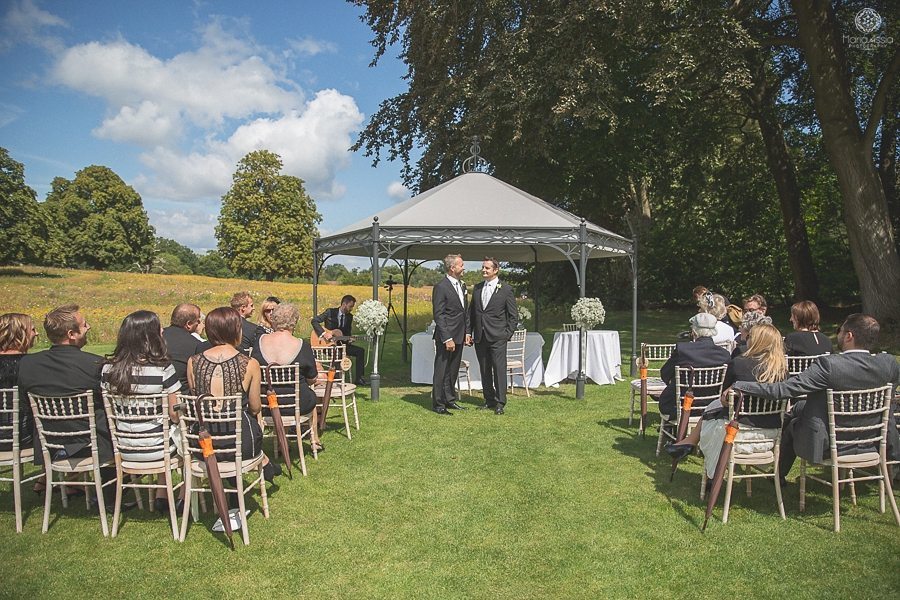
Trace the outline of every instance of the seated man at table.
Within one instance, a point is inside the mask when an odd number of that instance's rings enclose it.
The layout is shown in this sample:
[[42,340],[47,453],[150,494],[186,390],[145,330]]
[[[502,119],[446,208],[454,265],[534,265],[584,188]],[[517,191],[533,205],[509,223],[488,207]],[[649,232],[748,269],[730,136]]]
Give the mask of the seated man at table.
[[659,395],[659,409],[665,420],[672,420],[676,414],[675,379],[675,367],[712,367],[726,365],[731,362],[731,357],[728,351],[712,342],[716,332],[716,325],[717,319],[710,313],[698,313],[689,319],[692,341],[688,342],[678,342],[666,363],[661,367],[660,377],[666,385],[665,390]]

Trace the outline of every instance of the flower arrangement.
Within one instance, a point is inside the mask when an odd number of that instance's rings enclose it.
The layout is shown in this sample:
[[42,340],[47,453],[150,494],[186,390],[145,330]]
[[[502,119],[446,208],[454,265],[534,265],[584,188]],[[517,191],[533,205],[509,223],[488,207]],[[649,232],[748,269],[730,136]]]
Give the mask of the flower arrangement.
[[528,308],[523,305],[517,305],[517,315],[519,323],[523,323],[529,319],[531,319],[532,315]]
[[589,298],[585,297],[578,300],[571,310],[571,316],[578,327],[590,328],[605,321],[605,310],[599,298]]
[[355,312],[355,321],[358,327],[370,335],[380,335],[384,333],[388,320],[388,311],[385,305],[381,301],[369,299],[363,302]]

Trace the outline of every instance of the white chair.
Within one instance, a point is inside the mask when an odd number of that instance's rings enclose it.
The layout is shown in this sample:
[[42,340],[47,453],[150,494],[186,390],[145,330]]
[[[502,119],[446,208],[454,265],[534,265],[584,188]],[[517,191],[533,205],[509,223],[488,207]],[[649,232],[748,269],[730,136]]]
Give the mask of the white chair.
[[808,356],[786,356],[788,375],[793,376],[805,371],[810,365],[817,361],[820,357],[828,355],[828,353]]
[[[779,399],[770,399],[744,394],[739,416],[752,417],[778,416],[779,425],[775,428],[767,429],[752,428],[748,431],[745,426],[739,426],[727,469],[727,477],[722,522],[727,524],[731,500],[733,481],[746,479],[746,493],[749,498],[752,492],[751,484],[752,478],[772,478],[774,483],[779,513],[782,519],[786,519],[783,503],[780,481],[779,465],[781,434],[786,401]],[[735,393],[732,389],[729,393],[729,417],[734,419]],[[736,466],[744,466],[745,473],[741,474],[736,472]],[[753,448],[749,452],[743,447],[751,443]],[[772,465],[772,471],[762,469],[767,465]]]
[[726,350],[729,354],[733,353],[736,346],[736,342],[732,339],[733,340],[727,340],[719,342],[716,342],[716,345]]
[[[693,368],[693,381],[689,382],[691,368],[676,366],[675,371],[675,386],[676,414],[662,417],[656,453],[659,457],[665,438],[676,441],[677,429],[681,416],[684,393],[690,386],[694,390],[694,400],[688,418],[688,433],[699,422],[704,408],[711,402],[721,396],[727,365],[717,367]],[[701,480],[705,483],[705,477]]]
[[[348,440],[352,439],[348,410],[352,407],[356,429],[360,429],[356,395],[356,385],[346,381],[349,360],[345,360],[345,348],[339,344],[331,346],[312,346],[319,371],[319,382],[315,385],[314,390],[319,400],[319,405],[324,420],[330,407],[335,405],[336,401],[341,408],[346,432]],[[330,365],[335,367],[335,380],[333,384],[329,406],[324,406],[325,379]]]
[[[99,458],[93,392],[86,392],[78,395],[54,397],[28,393],[43,454],[46,490],[42,533],[48,531],[50,507],[53,487],[58,486],[63,490],[62,499],[63,508],[67,507],[67,499],[64,491],[66,486],[86,487],[86,506],[88,503],[88,489],[93,485],[96,495],[102,532],[105,538],[109,535],[103,491],[103,487],[116,484],[114,478],[103,484],[100,474],[100,467],[112,466],[112,462],[100,462]],[[64,449],[69,439],[89,440],[90,456],[52,460],[52,454]],[[64,479],[66,474],[81,473],[85,479],[81,481]],[[63,479],[54,482],[54,473],[62,473]]]
[[[648,391],[648,405],[659,403],[656,399],[665,388],[665,384],[659,376],[660,367],[670,358],[676,344],[655,344],[641,343],[641,356],[647,357],[648,365],[647,369],[648,373],[647,385]],[[636,403],[636,399],[640,399],[641,378],[631,380],[631,403],[628,424],[632,424]]]
[[562,326],[562,331],[566,332],[571,331],[577,331],[578,329],[577,325],[574,323],[563,323]]
[[[117,475],[116,494],[111,536],[117,537],[120,518],[123,488],[132,488],[139,499],[139,489],[157,490],[166,489],[171,528],[174,540],[179,541],[179,531],[174,492],[184,485],[183,476],[181,482],[173,484],[172,472],[183,468],[183,462],[170,438],[170,424],[167,393],[143,395],[121,395],[104,391],[103,396],[114,452],[114,457]],[[156,476],[158,481],[154,484],[140,481],[147,476]],[[151,510],[155,494],[151,494],[149,499]],[[146,454],[146,459],[141,459],[140,454]]]
[[[260,451],[256,456],[244,457],[242,453],[242,424],[244,416],[241,396],[206,396],[200,398],[179,394],[181,410],[179,421],[185,465],[185,502],[182,517],[180,541],[184,541],[187,532],[188,514],[192,507],[195,497],[201,493],[211,493],[211,488],[199,486],[203,479],[209,479],[199,443],[199,420],[201,416],[212,438],[213,447],[226,496],[230,493],[237,495],[241,535],[246,546],[250,544],[245,502],[245,495],[253,492],[258,485],[261,497],[262,511],[265,518],[269,519],[269,511],[266,488],[263,472],[264,453]],[[234,478],[235,488],[229,488],[225,483],[228,478]],[[253,475],[250,483],[245,483],[244,476],[249,473]]]
[[511,393],[515,393],[515,377],[521,377],[523,382],[523,386],[526,392],[526,396],[530,398],[525,363],[525,348],[527,337],[527,330],[523,329],[519,329],[514,332],[507,345],[507,369],[509,388]]
[[457,388],[461,394],[461,378],[464,377],[466,378],[468,394],[470,397],[472,394],[471,380],[470,373],[470,361],[461,358],[460,364],[459,371],[457,379]]
[[9,450],[0,450],[0,469],[10,468],[11,476],[0,476],[0,481],[12,483],[16,528],[17,533],[21,533],[23,529],[23,519],[21,489],[24,484],[38,479],[43,475],[40,471],[23,479],[22,474],[22,465],[33,462],[33,446],[21,447],[19,425],[21,418],[21,407],[17,388],[1,388],[0,393],[0,439],[9,440],[2,443],[11,445]]
[[[301,376],[298,364],[272,365],[263,368],[263,381],[265,387],[268,381],[267,377],[271,377],[271,383],[273,387],[291,391],[276,395],[285,428],[294,427],[296,440],[298,445],[299,458],[302,475],[307,476],[307,468],[304,454],[303,441],[304,437],[309,440],[314,459],[317,460],[318,452],[314,435],[317,418],[318,407],[314,407],[311,413],[303,416],[300,412]],[[263,422],[267,427],[274,428],[274,421],[268,408],[264,404],[263,411]],[[276,439],[274,446],[274,458],[278,457],[279,447]],[[301,431],[305,425],[307,431]]]
[[[886,386],[864,390],[842,391],[827,390],[827,401],[830,456],[817,466],[830,470],[831,480],[807,475],[808,462],[801,458],[800,469],[800,510],[805,511],[806,479],[812,479],[831,487],[833,500],[834,532],[840,532],[840,484],[851,483],[851,491],[856,481],[879,480],[880,498],[880,512],[885,512],[885,495],[889,498],[895,520],[900,527],[900,514],[891,486],[891,479],[886,460],[887,431],[892,393],[892,385]],[[878,467],[879,472],[875,474],[864,472],[854,475],[853,470]],[[847,477],[841,477],[840,469],[845,469],[848,473]],[[847,450],[857,450],[855,454],[847,454]]]

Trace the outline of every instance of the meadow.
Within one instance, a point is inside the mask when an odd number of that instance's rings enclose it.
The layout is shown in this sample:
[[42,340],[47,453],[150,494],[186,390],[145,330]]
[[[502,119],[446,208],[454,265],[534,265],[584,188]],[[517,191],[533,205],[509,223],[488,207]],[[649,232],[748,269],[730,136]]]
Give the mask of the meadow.
[[[249,519],[251,545],[230,551],[220,535],[208,531],[215,517],[209,513],[190,526],[184,544],[172,541],[166,518],[137,510],[126,513],[117,539],[102,539],[98,519],[76,502],[63,512],[55,499],[49,532],[41,535],[42,498],[26,489],[25,532],[15,534],[9,485],[0,488],[0,544],[7,559],[0,563],[0,597],[191,596],[235,598],[244,596],[324,598],[692,598],[728,596],[753,598],[894,597],[900,589],[900,531],[890,515],[878,513],[877,488],[861,487],[858,507],[844,501],[841,534],[832,533],[831,494],[811,484],[806,512],[799,513],[795,468],[785,493],[786,522],[778,517],[772,484],[757,482],[749,499],[738,485],[728,525],[721,524],[719,507],[706,533],[699,532],[706,504],[699,501],[700,460],[688,459],[670,484],[668,459],[654,457],[655,438],[642,439],[628,423],[628,381],[609,386],[588,385],[584,400],[576,400],[572,383],[510,397],[506,416],[473,410],[481,396],[462,394],[466,410],[443,418],[430,413],[430,387],[409,384],[409,366],[400,361],[395,330],[384,355],[381,400],[372,403],[367,390],[359,391],[361,428],[350,442],[339,432],[336,412],[322,438],[327,450],[309,465],[309,476],[279,477],[270,488],[270,520],[255,509]],[[23,274],[2,274],[3,311],[19,310],[39,317],[54,305],[78,300],[94,328],[91,350],[109,352],[120,318],[135,308],[155,309],[165,320],[175,303],[188,299],[208,309],[226,303],[234,290],[247,289],[259,298],[271,294],[300,304],[302,314],[310,314],[310,286],[172,276],[23,269]],[[688,311],[650,311],[641,314],[640,339],[663,340],[684,328]],[[412,332],[423,329],[431,317],[428,290],[411,290]],[[619,329],[626,362],[630,345],[630,314],[611,311],[604,328]],[[319,307],[334,305],[344,292],[365,299],[371,288],[321,287]],[[557,322],[544,328],[546,357]]]

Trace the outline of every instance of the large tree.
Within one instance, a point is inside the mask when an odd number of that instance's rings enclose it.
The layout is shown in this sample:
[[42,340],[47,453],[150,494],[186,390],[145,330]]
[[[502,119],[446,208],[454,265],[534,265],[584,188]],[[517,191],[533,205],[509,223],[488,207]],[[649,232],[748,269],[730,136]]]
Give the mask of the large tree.
[[114,268],[127,269],[137,266],[144,270],[152,263],[155,242],[154,229],[151,225],[139,194],[108,167],[92,165],[77,172],[75,178],[70,181],[60,177],[54,179],[45,204],[61,231],[61,242],[66,249],[65,264],[98,269]]
[[0,148],[0,264],[20,263],[39,264],[52,263],[59,258],[59,249],[52,234],[52,224],[43,206],[37,201],[35,191],[24,182],[24,165],[14,160],[5,148]]
[[248,153],[239,163],[233,178],[233,185],[224,197],[216,231],[219,251],[232,271],[242,276],[261,277],[269,281],[277,277],[306,276],[312,273],[312,244],[317,234],[317,225],[321,219],[314,202],[305,192],[302,179],[280,174],[283,164],[278,155],[265,149]]

